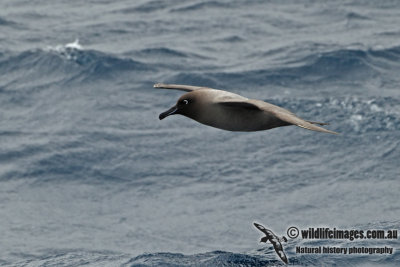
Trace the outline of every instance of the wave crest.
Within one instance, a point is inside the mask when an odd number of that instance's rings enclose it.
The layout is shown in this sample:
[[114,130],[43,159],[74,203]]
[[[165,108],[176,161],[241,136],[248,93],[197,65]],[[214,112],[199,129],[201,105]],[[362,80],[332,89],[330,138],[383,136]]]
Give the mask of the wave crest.
[[[284,67],[265,66],[265,68],[252,69],[241,71],[224,71],[204,73],[201,74],[192,72],[180,73],[170,79],[177,83],[186,82],[188,76],[194,77],[194,80],[202,80],[195,77],[204,76],[211,80],[216,80],[221,85],[229,86],[233,85],[237,88],[241,88],[258,87],[266,85],[289,86],[301,87],[306,86],[318,86],[320,89],[322,84],[345,84],[354,85],[355,83],[364,84],[372,79],[376,82],[381,83],[376,86],[394,86],[398,81],[391,81],[398,76],[391,73],[400,69],[400,46],[384,49],[340,49],[328,52],[317,53],[301,57],[299,59],[285,63]],[[262,58],[268,55],[261,55]]]
[[8,86],[14,83],[28,82],[31,86],[34,81],[43,80],[44,74],[48,77],[44,80],[54,82],[58,81],[69,82],[75,81],[80,82],[90,81],[98,79],[111,79],[128,72],[132,75],[153,69],[150,65],[128,58],[121,57],[113,54],[92,50],[83,49],[77,41],[63,46],[50,47],[45,49],[39,49],[24,51],[20,53],[15,53],[7,56],[3,55],[0,59],[0,73],[3,73],[3,86]]

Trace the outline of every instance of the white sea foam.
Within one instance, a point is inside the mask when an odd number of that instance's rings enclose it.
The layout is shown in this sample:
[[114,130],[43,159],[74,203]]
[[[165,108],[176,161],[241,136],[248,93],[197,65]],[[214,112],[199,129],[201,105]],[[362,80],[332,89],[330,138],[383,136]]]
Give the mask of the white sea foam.
[[82,50],[84,49],[82,45],[79,43],[79,39],[76,39],[74,42],[68,43],[64,45],[48,46],[44,49],[47,51],[53,51],[57,52],[62,53],[68,50]]
[[79,39],[76,39],[74,42],[66,44],[65,47],[66,48],[70,48],[75,49],[82,50],[83,48],[79,42]]

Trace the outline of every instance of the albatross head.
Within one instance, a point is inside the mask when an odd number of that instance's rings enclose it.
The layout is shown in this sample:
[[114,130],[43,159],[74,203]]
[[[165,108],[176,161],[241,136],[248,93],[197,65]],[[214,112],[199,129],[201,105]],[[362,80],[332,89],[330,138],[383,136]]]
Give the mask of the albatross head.
[[192,93],[187,93],[183,95],[182,95],[174,106],[159,115],[159,119],[161,120],[171,115],[179,114],[192,118],[195,116],[196,112],[196,95]]

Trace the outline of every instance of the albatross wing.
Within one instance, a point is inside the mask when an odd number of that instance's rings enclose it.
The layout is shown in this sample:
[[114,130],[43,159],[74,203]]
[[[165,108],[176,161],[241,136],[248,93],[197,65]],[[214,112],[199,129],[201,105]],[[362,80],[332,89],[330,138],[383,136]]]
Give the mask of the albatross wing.
[[200,89],[213,89],[211,88],[206,87],[202,87],[186,85],[170,84],[158,83],[153,85],[154,88],[167,89],[171,89],[184,91],[189,92],[194,91]]
[[337,132],[331,131],[315,125],[296,116],[292,114],[285,113],[279,112],[274,112],[274,115],[280,119],[287,122],[302,128],[315,131],[333,134],[338,134]]
[[316,124],[323,125],[327,125],[327,123],[308,121],[305,120],[300,118],[293,113],[285,109],[280,107],[263,101],[257,100],[250,100],[250,101],[264,111],[269,113],[283,121],[288,122],[286,123],[292,124],[305,129],[321,132],[333,134],[338,134],[337,132],[331,131],[315,125]]
[[[311,121],[307,121],[298,117],[293,113],[285,109],[280,107],[263,101],[257,100],[246,100],[226,99],[228,100],[218,102],[218,104],[225,106],[237,108],[241,108],[249,110],[257,110],[266,112],[279,119],[290,124],[310,130],[316,131],[333,134],[338,134],[337,132],[331,131],[315,125],[315,124],[324,125],[328,125],[328,123],[317,122]],[[257,225],[256,227],[261,230]]]

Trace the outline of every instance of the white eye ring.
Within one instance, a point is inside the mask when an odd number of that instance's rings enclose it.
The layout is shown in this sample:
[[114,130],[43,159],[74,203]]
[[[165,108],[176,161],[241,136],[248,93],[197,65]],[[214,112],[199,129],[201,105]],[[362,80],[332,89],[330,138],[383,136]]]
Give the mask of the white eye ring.
[[186,105],[190,102],[189,101],[185,99],[181,102],[185,105]]

